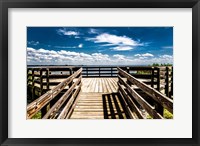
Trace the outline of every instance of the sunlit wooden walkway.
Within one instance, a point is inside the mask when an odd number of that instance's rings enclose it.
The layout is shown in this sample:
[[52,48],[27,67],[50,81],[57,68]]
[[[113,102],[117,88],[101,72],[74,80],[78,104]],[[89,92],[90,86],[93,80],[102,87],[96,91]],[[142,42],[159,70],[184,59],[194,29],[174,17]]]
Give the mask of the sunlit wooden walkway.
[[117,92],[118,87],[117,84],[117,78],[83,78],[82,81],[82,85],[80,93],[79,93],[77,102],[74,111],[71,116],[70,118],[73,119],[119,119],[124,119],[128,118],[126,114],[125,113],[124,105],[123,105],[122,101],[120,101],[119,95]]
[[[148,119],[146,118],[160,119],[164,119],[164,110],[166,110],[173,115],[173,80],[172,71],[166,66],[166,70],[161,72],[161,68],[153,67],[95,67],[75,68],[57,67],[59,68],[51,67],[46,68],[34,68],[27,70],[28,76],[28,88],[27,92],[32,95],[33,99],[37,92],[38,97],[30,102],[27,106],[27,119],[31,119],[35,115],[40,112],[42,119],[128,119],[126,118],[135,119]],[[164,75],[165,77],[165,94],[162,93],[160,83]]]

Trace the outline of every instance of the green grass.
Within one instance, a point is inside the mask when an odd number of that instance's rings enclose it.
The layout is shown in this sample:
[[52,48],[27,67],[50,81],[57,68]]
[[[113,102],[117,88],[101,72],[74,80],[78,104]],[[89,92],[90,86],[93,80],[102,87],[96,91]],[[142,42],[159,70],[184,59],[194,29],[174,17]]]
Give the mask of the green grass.
[[172,114],[166,109],[164,109],[164,118],[167,119],[173,119],[173,114]]
[[[163,117],[166,119],[173,119],[173,114],[172,114],[166,109],[164,109],[164,113]],[[154,119],[148,114],[146,118],[149,119]]]
[[33,119],[41,119],[41,111],[39,111],[39,112],[35,114],[32,118]]

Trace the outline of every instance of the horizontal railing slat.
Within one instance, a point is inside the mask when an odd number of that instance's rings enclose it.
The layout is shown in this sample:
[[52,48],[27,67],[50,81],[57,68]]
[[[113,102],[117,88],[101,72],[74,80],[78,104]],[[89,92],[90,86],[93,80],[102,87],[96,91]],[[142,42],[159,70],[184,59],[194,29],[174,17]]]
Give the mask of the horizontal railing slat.
[[47,92],[41,96],[37,99],[30,103],[27,107],[27,117],[28,119],[31,118],[40,110],[46,105],[56,96],[70,83],[72,82],[74,78],[78,76],[82,71],[82,68],[81,68],[69,77],[56,86],[51,90]]
[[44,119],[46,119],[50,117],[54,117],[56,113],[64,103],[69,97],[72,93],[77,84],[81,81],[81,75],[76,82],[66,91],[68,92],[65,92],[63,96],[60,98],[59,99],[53,106],[54,107],[50,107],[52,108],[47,112],[43,118]]
[[153,107],[144,99],[133,89],[126,83],[125,82],[120,76],[118,76],[119,80],[120,83],[125,86],[128,91],[143,108],[154,118],[158,119],[162,119],[163,117],[158,113],[157,112],[154,107]]
[[151,87],[150,87],[144,83],[138,80],[134,77],[129,74],[121,69],[122,68],[118,68],[119,72],[119,74],[127,78],[127,80],[133,84],[134,84],[144,91],[144,92],[150,96],[156,101],[159,103],[165,108],[172,113],[173,113],[173,100],[164,95],[158,91]]

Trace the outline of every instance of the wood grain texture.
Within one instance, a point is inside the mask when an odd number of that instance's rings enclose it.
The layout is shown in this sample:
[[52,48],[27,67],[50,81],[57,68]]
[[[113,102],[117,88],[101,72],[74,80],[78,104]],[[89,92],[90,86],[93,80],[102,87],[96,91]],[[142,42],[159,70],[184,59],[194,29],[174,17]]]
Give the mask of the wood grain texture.
[[82,92],[86,92],[101,93],[110,93],[117,92],[118,86],[117,88],[117,83],[118,79],[116,78],[82,78]]
[[78,96],[78,100],[76,105],[70,118],[71,119],[126,119],[130,117],[127,114],[126,109],[122,100],[121,96],[117,92],[118,88],[117,83],[118,79],[116,78],[82,78],[82,86],[81,91]]

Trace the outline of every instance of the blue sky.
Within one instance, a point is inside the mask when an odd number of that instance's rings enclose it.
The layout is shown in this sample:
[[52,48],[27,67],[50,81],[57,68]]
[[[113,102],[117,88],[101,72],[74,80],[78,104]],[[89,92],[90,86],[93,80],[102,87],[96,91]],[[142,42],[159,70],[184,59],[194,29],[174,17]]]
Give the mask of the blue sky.
[[155,63],[173,63],[173,27],[27,27],[27,64],[30,65],[149,65]]

